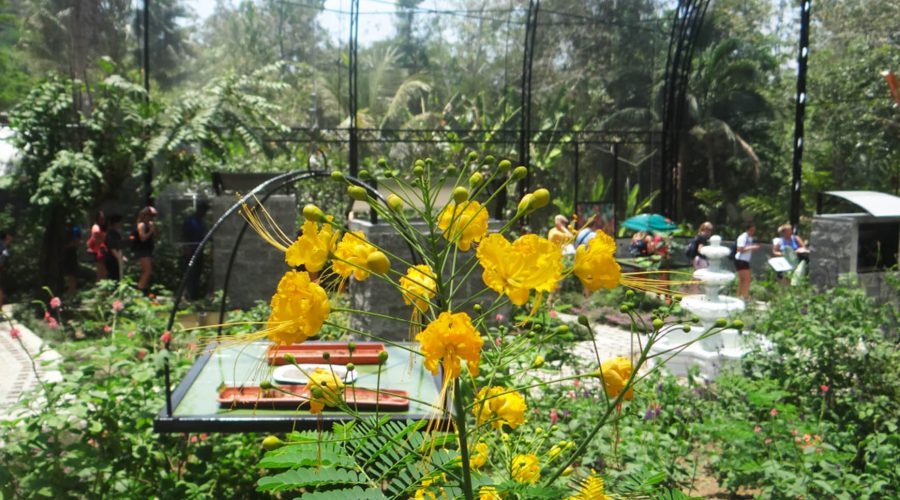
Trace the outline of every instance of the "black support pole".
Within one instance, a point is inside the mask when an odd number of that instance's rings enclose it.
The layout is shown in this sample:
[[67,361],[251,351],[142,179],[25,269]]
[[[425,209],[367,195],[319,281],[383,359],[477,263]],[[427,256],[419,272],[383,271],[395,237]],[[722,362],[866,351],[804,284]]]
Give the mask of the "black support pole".
[[359,0],[351,0],[351,17],[349,49],[349,67],[348,96],[349,100],[348,104],[350,116],[349,127],[349,171],[351,176],[356,177],[359,171],[359,147],[357,115],[358,111],[357,91],[358,65],[357,59],[358,53]]
[[796,100],[792,171],[790,222],[794,229],[798,229],[802,203],[801,194],[802,160],[804,141],[804,131],[805,109],[807,98],[806,82],[807,74],[807,66],[809,51],[809,39],[811,0],[803,0],[801,7],[801,14],[800,37],[798,53],[797,87]]
[[[143,49],[142,54],[143,76],[143,84],[145,92],[145,102],[149,104],[150,94],[150,48],[149,44],[150,16],[150,0],[143,0]],[[144,180],[146,196],[145,204],[150,205],[153,201],[152,191],[153,173],[153,165],[152,161],[146,161],[144,168]]]
[[613,165],[613,181],[612,189],[614,209],[613,217],[614,221],[614,233],[618,233],[619,219],[620,196],[619,187],[619,143],[615,141],[612,145]]
[[529,190],[531,182],[530,148],[531,140],[531,121],[532,75],[535,34],[537,26],[537,19],[539,8],[539,0],[530,0],[527,14],[521,90],[521,125],[519,149],[519,157],[520,163],[529,168],[525,180],[519,184],[520,196]]

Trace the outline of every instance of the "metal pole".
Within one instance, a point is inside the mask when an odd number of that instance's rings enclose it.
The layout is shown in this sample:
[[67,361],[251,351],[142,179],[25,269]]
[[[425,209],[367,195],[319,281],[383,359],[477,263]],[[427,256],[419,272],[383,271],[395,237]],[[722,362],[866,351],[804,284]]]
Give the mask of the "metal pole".
[[612,186],[614,210],[613,218],[614,224],[614,233],[618,235],[619,212],[619,196],[620,198],[619,189],[619,142],[614,142],[612,146],[613,162],[613,186]]
[[809,48],[809,37],[811,0],[804,0],[801,6],[801,16],[800,37],[798,55],[798,65],[796,103],[792,173],[790,219],[791,226],[796,230],[799,224],[801,208],[801,185],[804,132],[805,107],[807,99],[806,87],[807,67]]
[[519,186],[520,195],[524,195],[530,187],[531,179],[530,151],[531,131],[531,91],[534,45],[534,36],[536,28],[539,5],[539,0],[530,0],[527,14],[521,90],[521,128],[519,148],[520,163],[529,169],[525,179]]
[[358,105],[357,98],[357,79],[358,75],[357,68],[359,10],[359,0],[351,0],[351,7],[350,19],[349,64],[349,86],[348,93],[349,101],[348,105],[350,114],[349,131],[349,171],[351,176],[356,177],[359,171],[358,132],[357,125],[357,109]]
[[573,199],[573,210],[577,213],[579,195],[580,169],[580,150],[579,143],[576,139],[574,142],[574,176]]
[[[150,96],[150,48],[149,44],[150,8],[150,0],[144,0],[143,5],[143,52],[142,57],[143,61],[143,84],[145,92],[145,102],[149,104]],[[144,166],[144,180],[146,195],[145,204],[150,205],[152,200],[153,165],[152,161],[147,161]]]

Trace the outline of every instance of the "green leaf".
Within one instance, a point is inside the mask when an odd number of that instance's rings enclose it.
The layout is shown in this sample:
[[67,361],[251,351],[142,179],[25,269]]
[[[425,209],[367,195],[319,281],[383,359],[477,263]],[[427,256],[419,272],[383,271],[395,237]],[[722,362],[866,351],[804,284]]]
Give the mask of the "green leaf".
[[367,484],[365,478],[357,472],[342,469],[320,468],[300,468],[261,478],[257,482],[257,491],[280,491],[310,487],[338,485]]
[[343,500],[347,499],[362,500],[380,500],[388,498],[379,489],[373,488],[369,488],[364,490],[358,487],[348,489],[332,490],[320,492],[310,492],[295,498],[305,500]]

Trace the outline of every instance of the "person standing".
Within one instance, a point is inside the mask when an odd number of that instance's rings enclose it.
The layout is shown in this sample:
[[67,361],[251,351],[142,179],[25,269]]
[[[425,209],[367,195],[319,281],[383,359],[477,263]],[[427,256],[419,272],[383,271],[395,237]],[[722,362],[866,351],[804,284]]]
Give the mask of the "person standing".
[[547,239],[561,248],[565,245],[570,242],[573,236],[567,227],[568,221],[564,215],[560,214],[554,217],[555,226],[548,231]]
[[781,256],[785,256],[789,249],[795,254],[798,260],[808,260],[809,254],[805,243],[800,237],[793,233],[793,228],[788,224],[784,224],[778,228],[779,236],[773,240],[773,245],[772,249],[773,255],[777,257]]
[[150,280],[152,275],[154,243],[157,228],[155,220],[158,214],[157,210],[153,207],[149,205],[140,210],[137,217],[133,245],[134,252],[140,263],[141,271],[137,286],[146,296],[149,292],[149,288]]
[[12,233],[8,231],[0,231],[0,307],[5,304],[6,282],[6,272],[10,255],[9,248],[13,238]]
[[745,300],[749,299],[749,291],[751,279],[751,271],[750,264],[753,251],[759,249],[759,245],[754,243],[754,239],[756,228],[754,223],[751,222],[746,225],[746,231],[740,235],[736,242],[735,266],[738,274],[738,285],[737,296]]
[[[204,217],[211,206],[206,200],[202,200],[198,203],[195,212],[186,218],[182,227],[183,248],[182,253],[182,261],[183,269],[187,270],[191,260],[207,232]],[[201,278],[204,256],[202,251],[196,255],[194,266],[186,277],[186,290],[189,299],[196,300],[202,297],[201,288]]]
[[102,210],[98,210],[95,215],[91,229],[89,238],[86,244],[88,252],[94,256],[97,281],[107,279],[108,275],[106,264],[106,255],[107,251],[106,240],[107,222],[105,214]]
[[121,277],[123,269],[124,257],[122,253],[122,238],[121,230],[122,216],[118,214],[112,214],[109,218],[106,240],[106,245],[107,249],[105,262],[109,279],[119,281]]
[[708,260],[700,251],[708,242],[714,231],[714,227],[711,222],[705,221],[698,229],[698,233],[688,244],[686,254],[695,270],[703,269],[709,266]]

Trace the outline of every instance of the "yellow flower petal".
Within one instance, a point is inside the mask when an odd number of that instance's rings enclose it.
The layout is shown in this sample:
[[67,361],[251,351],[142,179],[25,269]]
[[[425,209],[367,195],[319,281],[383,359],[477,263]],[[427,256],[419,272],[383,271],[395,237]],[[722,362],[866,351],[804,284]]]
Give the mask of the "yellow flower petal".
[[461,372],[461,360],[466,360],[469,372],[477,376],[480,359],[480,352],[484,342],[479,333],[473,325],[469,316],[465,312],[455,313],[443,312],[422,331],[416,337],[420,344],[422,353],[425,357],[425,366],[433,375],[437,375],[442,361],[445,376],[452,379],[458,377]]

